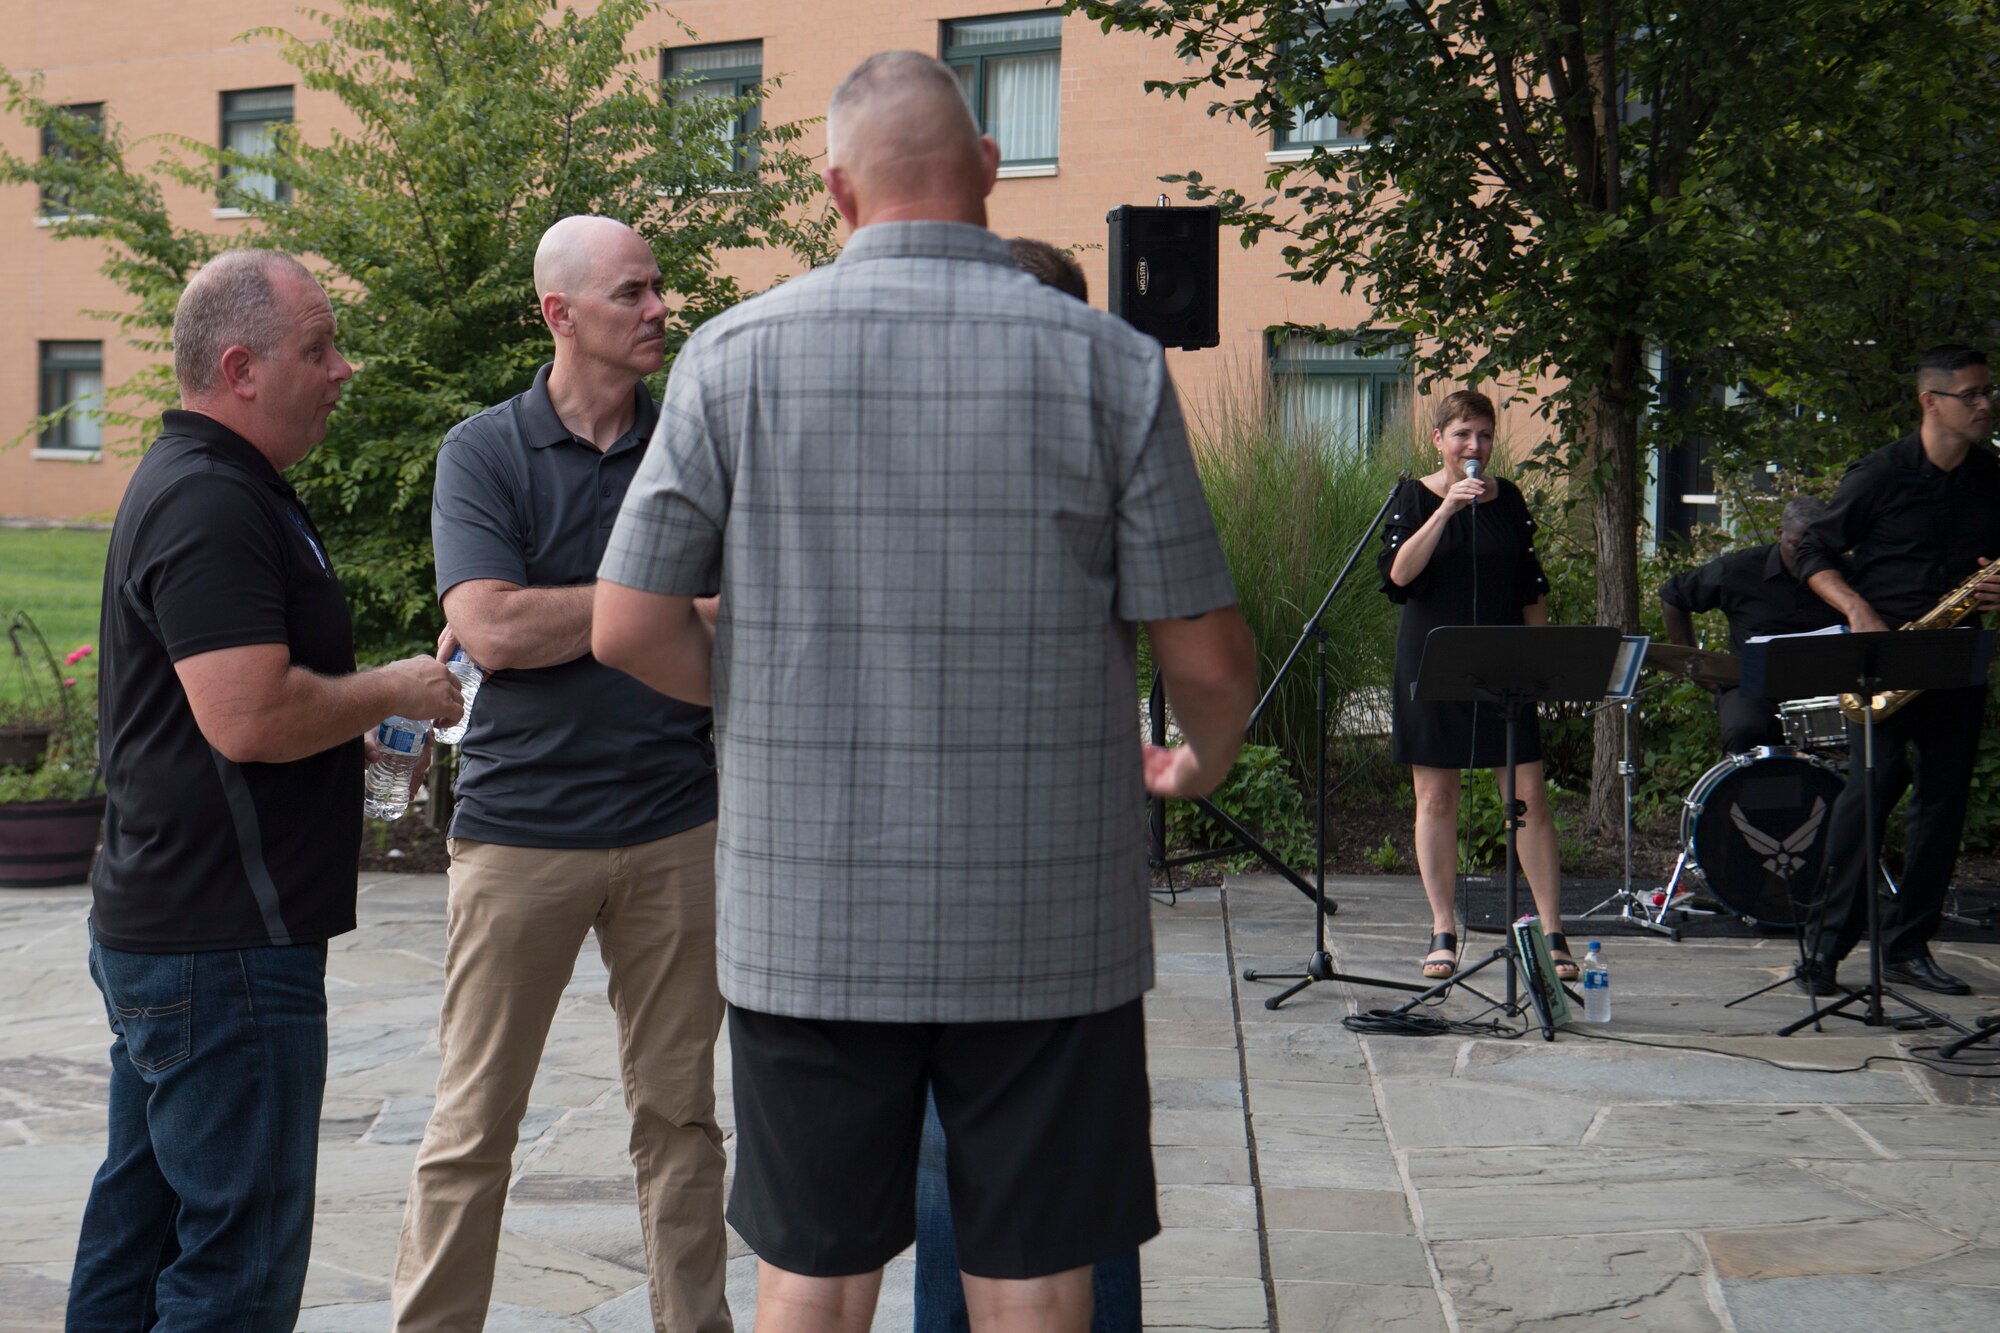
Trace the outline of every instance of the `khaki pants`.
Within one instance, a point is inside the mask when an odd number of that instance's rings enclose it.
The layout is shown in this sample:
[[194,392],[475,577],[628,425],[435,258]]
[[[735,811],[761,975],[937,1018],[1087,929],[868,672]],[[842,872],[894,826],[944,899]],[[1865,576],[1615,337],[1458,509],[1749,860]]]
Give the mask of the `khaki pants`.
[[485,1322],[513,1153],[547,1034],[586,932],[594,928],[609,975],[609,996],[617,1017],[622,1081],[633,1124],[630,1141],[648,1267],[653,1325],[663,1333],[730,1333],[725,1297],[724,1144],[715,1116],[713,1053],[723,1012],[716,976],[713,868],[716,827],[712,822],[681,834],[625,849],[544,849],[455,840],[451,845],[445,994],[438,1033],[442,1060],[435,1105],[417,1159],[399,1243],[392,1292],[393,1326],[399,1330],[478,1330]]

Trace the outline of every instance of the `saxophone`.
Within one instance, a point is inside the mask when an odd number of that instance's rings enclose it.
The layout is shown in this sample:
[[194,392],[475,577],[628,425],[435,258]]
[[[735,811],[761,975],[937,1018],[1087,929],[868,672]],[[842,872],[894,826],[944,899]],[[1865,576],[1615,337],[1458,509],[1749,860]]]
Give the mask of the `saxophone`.
[[[1976,612],[1975,591],[1980,583],[1991,577],[2000,577],[2000,562],[1977,570],[1921,617],[1902,626],[1902,630],[1929,630],[1954,628]],[[1848,720],[1859,723],[1870,712],[1878,722],[1895,713],[1920,694],[1922,690],[1899,690],[1874,694],[1865,702],[1859,694],[1845,693],[1839,696],[1841,712]]]

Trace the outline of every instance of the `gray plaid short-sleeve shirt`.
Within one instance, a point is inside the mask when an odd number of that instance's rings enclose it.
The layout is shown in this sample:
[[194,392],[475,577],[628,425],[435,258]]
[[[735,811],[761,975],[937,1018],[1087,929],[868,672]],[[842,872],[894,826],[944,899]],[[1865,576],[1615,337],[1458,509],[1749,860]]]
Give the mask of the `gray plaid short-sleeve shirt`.
[[838,261],[712,319],[689,340],[671,374],[656,435],[615,526],[600,574],[624,586],[679,596],[721,593],[713,683],[720,776],[717,873],[721,988],[737,1006],[796,1017],[892,1022],[1028,1020],[1098,1012],[1134,999],[1152,984],[1132,621],[1197,615],[1235,602],[1159,347],[1147,337],[1017,271],[1003,242],[986,229],[951,223],[888,223],[860,229]]

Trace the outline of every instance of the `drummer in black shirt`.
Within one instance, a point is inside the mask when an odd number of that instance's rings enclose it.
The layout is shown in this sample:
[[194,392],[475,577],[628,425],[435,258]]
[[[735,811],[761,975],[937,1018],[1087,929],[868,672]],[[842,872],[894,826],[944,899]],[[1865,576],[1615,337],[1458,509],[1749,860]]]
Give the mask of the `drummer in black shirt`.
[[[1826,514],[1811,526],[1800,545],[1798,568],[1814,591],[1839,611],[1854,632],[1886,631],[1921,617],[2000,550],[2000,466],[1987,444],[1992,431],[1994,388],[1985,355],[1972,348],[1950,345],[1932,349],[1920,359],[1916,384],[1923,417],[1918,431],[1861,459],[1850,468]],[[1925,692],[1875,726],[1874,808],[1878,835],[1905,788],[1911,790],[1905,830],[1906,855],[1898,894],[1884,903],[1880,921],[1885,980],[1947,994],[1968,994],[1970,987],[1938,966],[1928,954],[1958,853],[1986,702],[1983,685]],[[1864,795],[1868,771],[1857,762],[1831,817],[1818,924],[1797,981],[1810,994],[1835,993],[1835,969],[1866,929]],[[2000,605],[2000,574],[1979,586],[1977,603],[1982,612]],[[1849,574],[1835,562],[1850,551]],[[1858,748],[1858,728],[1850,724],[1850,741]]]
[[[1669,642],[1694,647],[1693,614],[1721,609],[1728,625],[1731,653],[1740,654],[1745,643],[1754,636],[1808,632],[1839,623],[1842,617],[1804,582],[1797,570],[1797,552],[1807,527],[1827,510],[1825,502],[1803,497],[1789,502],[1783,513],[1779,541],[1726,554],[1695,569],[1676,575],[1658,589]],[[1724,750],[1732,755],[1784,743],[1775,701],[1732,687],[1719,690],[1716,699]]]

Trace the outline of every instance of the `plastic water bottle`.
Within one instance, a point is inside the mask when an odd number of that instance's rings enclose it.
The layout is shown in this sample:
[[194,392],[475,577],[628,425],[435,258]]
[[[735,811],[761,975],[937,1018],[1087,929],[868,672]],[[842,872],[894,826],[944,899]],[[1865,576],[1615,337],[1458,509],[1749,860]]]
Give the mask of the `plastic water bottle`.
[[367,769],[365,777],[364,811],[371,818],[394,821],[404,814],[409,804],[411,777],[430,737],[431,723],[391,715],[378,726],[376,736],[381,755]]
[[1584,1020],[1591,1023],[1608,1023],[1611,1019],[1611,996],[1608,970],[1602,956],[1600,943],[1594,941],[1589,944],[1582,966],[1585,1005]]
[[444,744],[457,744],[462,740],[468,725],[474,701],[483,679],[483,670],[459,647],[445,665],[458,681],[461,693],[462,710],[459,720],[450,727],[437,729],[434,734],[437,741]]

